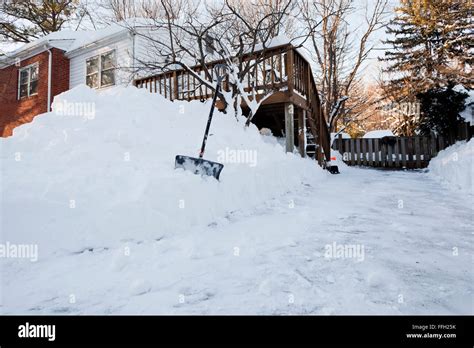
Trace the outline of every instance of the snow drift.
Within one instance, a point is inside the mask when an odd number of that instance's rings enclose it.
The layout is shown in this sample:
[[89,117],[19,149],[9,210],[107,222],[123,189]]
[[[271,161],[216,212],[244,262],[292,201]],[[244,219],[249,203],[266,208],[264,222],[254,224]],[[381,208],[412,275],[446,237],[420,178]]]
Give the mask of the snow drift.
[[2,239],[18,243],[38,243],[42,258],[51,253],[71,252],[92,248],[113,246],[128,239],[154,240],[168,234],[176,234],[223,219],[236,210],[251,209],[306,182],[318,181],[328,176],[314,162],[294,154],[286,154],[278,143],[260,135],[257,128],[253,125],[245,129],[243,118],[238,123],[233,115],[215,114],[204,158],[224,163],[221,181],[174,169],[174,157],[178,154],[197,156],[209,110],[209,103],[191,102],[171,102],[159,95],[131,87],[117,87],[99,93],[83,85],[55,97],[52,112],[36,117],[33,122],[15,129],[14,136],[0,140],[2,183],[1,189],[3,228]]
[[393,132],[390,130],[374,130],[366,133],[363,137],[364,138],[381,138],[387,136],[394,136]]
[[461,141],[439,152],[439,153],[435,158],[431,160],[428,168],[431,174],[453,188],[472,195],[474,191],[472,179],[474,175],[474,139],[471,139],[469,142]]

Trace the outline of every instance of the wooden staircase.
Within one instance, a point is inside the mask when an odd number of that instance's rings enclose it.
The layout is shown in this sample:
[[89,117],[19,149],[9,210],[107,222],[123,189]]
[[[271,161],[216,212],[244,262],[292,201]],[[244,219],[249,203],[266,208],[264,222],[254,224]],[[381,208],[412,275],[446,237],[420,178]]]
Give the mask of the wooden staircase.
[[315,139],[312,133],[313,132],[306,132],[306,155],[311,158],[315,159],[316,155],[317,145],[315,141]]
[[308,76],[309,83],[307,100],[308,99],[309,112],[307,114],[307,130],[310,130],[306,134],[307,145],[306,146],[306,151],[308,156],[316,159],[321,166],[325,167],[330,160],[330,135],[327,123],[322,110],[315,82],[311,71],[310,69]]

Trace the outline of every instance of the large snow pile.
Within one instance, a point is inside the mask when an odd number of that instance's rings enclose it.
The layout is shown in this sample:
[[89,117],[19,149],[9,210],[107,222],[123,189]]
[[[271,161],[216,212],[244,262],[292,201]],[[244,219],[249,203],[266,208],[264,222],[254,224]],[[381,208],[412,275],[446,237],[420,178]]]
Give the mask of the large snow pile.
[[366,133],[363,137],[364,138],[381,138],[387,136],[394,136],[393,132],[390,130],[374,130]]
[[131,87],[118,87],[98,93],[83,85],[56,97],[52,106],[53,112],[36,117],[33,122],[15,129],[14,136],[0,140],[3,239],[13,243],[38,243],[42,258],[45,254],[78,251],[92,247],[112,247],[125,240],[135,238],[150,240],[224,220],[236,210],[251,209],[306,182],[319,181],[327,176],[314,162],[294,154],[286,154],[279,144],[265,141],[254,125],[245,129],[243,118],[238,123],[233,115],[215,114],[205,155],[206,159],[223,162],[225,166],[219,182],[213,178],[196,176],[189,172],[174,169],[174,159],[177,154],[197,156],[208,115],[210,103],[169,102],[161,96]]
[[473,183],[472,179],[474,176],[474,139],[471,139],[469,142],[461,141],[439,152],[435,158],[431,160],[428,168],[431,174],[440,179],[451,187],[461,190],[468,194],[474,194]]

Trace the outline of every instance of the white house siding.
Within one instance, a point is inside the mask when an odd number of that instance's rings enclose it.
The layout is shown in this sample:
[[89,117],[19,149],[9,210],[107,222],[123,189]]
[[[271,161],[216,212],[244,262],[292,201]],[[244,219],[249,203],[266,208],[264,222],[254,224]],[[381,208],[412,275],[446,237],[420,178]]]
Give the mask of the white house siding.
[[[150,62],[157,66],[161,66],[165,65],[166,55],[165,57],[166,48],[171,46],[168,31],[161,29],[146,27],[138,27],[134,29],[138,32],[135,37],[135,54],[137,65],[141,68],[138,72],[136,78],[148,76],[163,72],[159,69],[152,70],[143,65],[143,62]],[[190,39],[186,40],[184,31],[180,33],[176,33],[174,34],[181,38],[181,43],[186,43],[190,51],[197,50],[198,48],[196,42]],[[197,64],[196,59],[182,53],[180,60],[189,66],[193,66]],[[207,53],[206,61],[211,61],[220,59],[220,57],[217,53],[213,54]]]
[[[148,26],[138,26],[133,29],[138,33],[133,36],[130,31],[122,28],[112,28],[106,32],[111,34],[107,37],[105,34],[97,35],[99,39],[95,41],[88,41],[83,38],[74,45],[66,54],[70,59],[70,88],[86,83],[86,60],[97,55],[107,52],[114,49],[116,53],[116,62],[117,66],[116,75],[116,85],[128,85],[132,84],[134,79],[141,77],[148,76],[161,72],[161,69],[154,69],[144,66],[143,62],[151,62],[156,65],[164,65],[165,56],[161,53],[157,54],[159,50],[164,51],[165,47],[169,46],[169,38],[167,32],[162,29],[158,29]],[[196,64],[195,59],[188,57],[181,57],[184,62],[191,66]],[[188,42],[191,50],[196,48],[195,42]],[[209,55],[207,60],[214,60],[218,56]],[[85,48],[80,46],[84,44],[88,45]],[[158,40],[161,44],[154,42]],[[134,67],[139,69],[131,69]]]
[[[136,65],[140,68],[137,72],[136,78],[148,76],[161,72],[160,70],[154,70],[146,66],[146,62],[164,66],[165,62],[164,57],[156,53],[164,47],[154,42],[154,40],[164,43],[165,45],[169,45],[169,39],[164,31],[159,29],[153,29],[145,27],[141,27],[136,29],[137,33],[135,36],[135,59]],[[153,37],[153,40],[148,39]]]
[[117,67],[115,77],[116,81],[116,85],[128,85],[132,83],[133,79],[133,75],[130,68],[133,66],[133,47],[131,35],[125,35],[112,42],[105,42],[102,44],[98,44],[92,49],[83,49],[70,57],[70,88],[73,88],[78,85],[82,84],[86,84],[86,60],[90,58],[109,51],[111,50],[115,50],[115,54]]

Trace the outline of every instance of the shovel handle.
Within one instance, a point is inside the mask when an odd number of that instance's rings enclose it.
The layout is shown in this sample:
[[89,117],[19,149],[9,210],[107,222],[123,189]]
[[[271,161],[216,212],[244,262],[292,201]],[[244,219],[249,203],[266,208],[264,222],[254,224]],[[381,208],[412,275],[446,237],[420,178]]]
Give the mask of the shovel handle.
[[217,78],[217,82],[215,90],[209,115],[202,143],[201,148],[199,155],[199,158],[203,158],[204,153],[211,124],[217,98],[220,91],[220,87],[222,80],[224,77],[224,75],[219,75],[217,69],[221,68],[225,69],[229,68],[224,64],[217,64],[214,68],[216,72]]

